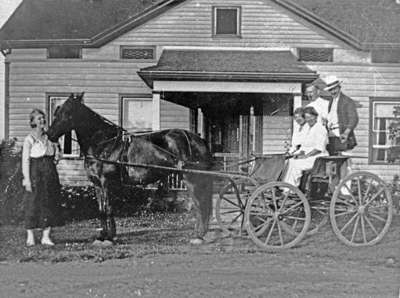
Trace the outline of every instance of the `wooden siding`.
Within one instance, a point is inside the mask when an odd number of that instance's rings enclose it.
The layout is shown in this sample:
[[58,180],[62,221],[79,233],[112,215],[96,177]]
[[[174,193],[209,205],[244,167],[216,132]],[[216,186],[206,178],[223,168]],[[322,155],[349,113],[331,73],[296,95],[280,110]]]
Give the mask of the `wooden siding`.
[[[389,180],[400,171],[400,165],[368,165],[369,103],[369,96],[390,97],[400,97],[400,65],[371,65],[369,54],[353,50],[320,29],[293,15],[269,1],[251,1],[227,0],[222,4],[232,6],[242,6],[242,23],[241,38],[212,38],[211,18],[213,6],[216,2],[209,0],[188,1],[177,7],[116,39],[99,49],[83,49],[82,59],[62,59],[46,60],[46,49],[24,49],[14,50],[7,58],[10,63],[10,136],[18,137],[21,142],[29,129],[27,115],[33,107],[45,108],[46,104],[45,94],[51,92],[86,92],[85,101],[91,108],[113,121],[118,122],[118,94],[147,93],[151,95],[151,91],[137,75],[137,70],[156,63],[136,63],[131,60],[122,60],[118,58],[121,45],[147,45],[156,46],[157,50],[156,54],[158,58],[164,47],[220,47],[269,48],[324,47],[334,47],[335,63],[309,63],[310,67],[319,72],[322,77],[332,73],[344,80],[343,87],[344,92],[360,103],[360,122],[356,131],[359,145],[353,152],[366,158],[355,160],[354,168],[370,170]],[[280,151],[288,137],[287,129],[291,127],[291,120],[264,117],[263,134],[264,153]],[[163,101],[160,110],[161,128],[179,127],[187,129],[189,125],[189,110]],[[65,183],[80,183],[84,176],[83,172],[77,173],[77,168],[83,170],[82,161],[66,161],[60,164],[60,175]]]
[[274,153],[281,153],[285,152],[285,143],[290,144],[292,132],[292,126],[293,118],[289,116],[263,116],[263,154]]
[[104,47],[103,51],[112,51],[107,47],[117,47],[121,44],[128,44],[171,45],[245,47],[310,47],[314,46],[321,47],[339,47],[338,44],[328,39],[326,33],[312,25],[303,23],[304,21],[269,1],[223,0],[223,6],[241,6],[241,38],[212,38],[212,7],[217,2],[209,0],[188,1],[176,8],[148,22],[136,29],[121,36]]
[[161,129],[166,129],[175,128],[189,130],[190,128],[190,110],[186,107],[169,102],[162,100],[161,99],[160,115]]

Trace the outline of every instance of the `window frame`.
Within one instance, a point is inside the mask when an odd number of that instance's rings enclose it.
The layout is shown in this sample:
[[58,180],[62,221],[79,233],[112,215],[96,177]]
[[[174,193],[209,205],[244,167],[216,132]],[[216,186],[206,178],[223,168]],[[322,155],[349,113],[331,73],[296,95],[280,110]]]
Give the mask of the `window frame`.
[[[152,63],[156,61],[157,59],[157,47],[152,45],[120,45],[119,50],[119,58],[122,60],[126,61],[143,62]],[[151,59],[134,59],[124,58],[123,55],[123,51],[126,49],[151,49],[153,52],[153,58]]]
[[[129,93],[127,94],[119,94],[119,117],[118,121],[119,125],[120,126],[125,129],[123,125],[124,119],[123,120],[124,112],[124,100],[128,99],[131,100],[136,100],[134,99],[149,101],[152,105],[153,98],[152,94],[140,93]],[[151,130],[153,130],[153,125],[151,125]],[[127,132],[132,132],[130,131],[129,131]],[[132,133],[134,133],[133,130]]]
[[[212,37],[215,38],[241,38],[242,16],[242,10],[241,6],[212,6]],[[219,9],[227,9],[236,10],[237,14],[237,23],[236,34],[217,34],[217,10]]]
[[[49,126],[51,125],[53,116],[53,112],[51,109],[51,102],[53,97],[57,97],[60,98],[64,97],[67,99],[70,95],[72,93],[62,92],[48,92],[50,93],[46,93],[46,104],[47,122]],[[81,159],[82,157],[82,151],[81,151],[78,143],[76,142],[77,149],[78,153],[73,153],[69,154],[63,152],[65,150],[62,150],[62,154],[63,159]],[[71,137],[71,149],[73,152],[74,148],[73,143],[74,142],[73,138],[74,138],[72,134]]]
[[383,161],[375,161],[373,160],[374,138],[374,130],[375,132],[374,123],[374,108],[376,103],[395,103],[397,102],[400,106],[400,97],[370,97],[369,114],[369,134],[368,155],[368,163],[372,165],[400,165],[400,162],[391,163]]

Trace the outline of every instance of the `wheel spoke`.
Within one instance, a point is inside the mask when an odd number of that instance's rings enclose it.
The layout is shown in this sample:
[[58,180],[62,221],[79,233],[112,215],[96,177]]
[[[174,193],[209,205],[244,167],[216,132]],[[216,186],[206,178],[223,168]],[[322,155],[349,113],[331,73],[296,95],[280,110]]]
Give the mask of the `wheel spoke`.
[[290,216],[285,216],[285,218],[296,220],[300,220],[304,221],[307,219],[298,217]]
[[[230,204],[235,206],[241,209],[242,209],[240,205],[241,204],[238,204],[234,202],[229,199],[228,199],[225,197],[223,197],[223,201],[224,200],[230,203]],[[240,203],[240,200],[239,201]]]
[[281,228],[279,221],[277,223],[279,237],[281,244],[282,247],[284,244],[282,233]]
[[291,210],[301,205],[302,204],[304,203],[301,201],[300,202],[295,204],[296,205],[293,205],[288,209],[283,212],[279,213],[282,215],[285,214]]
[[378,236],[378,232],[377,231],[370,220],[369,220],[367,216],[365,216],[365,220],[370,227],[372,229],[376,236]]
[[337,200],[336,201],[340,203],[342,203],[346,205],[351,207],[355,207],[357,205],[354,205],[344,200],[337,198]]
[[376,219],[382,221],[382,222],[386,222],[387,221],[383,218],[379,216],[372,212],[369,212],[370,215]]
[[263,222],[266,222],[272,218],[270,217],[269,217],[266,219],[263,218],[257,215],[256,214],[254,218]]
[[351,242],[353,242],[355,236],[357,231],[358,225],[358,224],[360,217],[357,217],[356,221],[354,225],[353,231],[351,239]]
[[362,198],[361,185],[360,179],[361,178],[357,177],[357,185],[358,191],[359,203],[361,206],[362,202]]
[[242,215],[243,211],[239,210],[231,210],[229,211],[220,212],[221,215],[228,214],[230,214],[240,212]]
[[347,185],[346,183],[342,184],[346,187],[349,193],[349,194],[356,203],[357,201],[355,197],[354,197],[351,190]]
[[341,228],[340,232],[343,232],[353,221],[357,216],[357,212],[345,225]]
[[366,191],[363,198],[364,201],[367,197],[372,185],[372,177],[370,180],[370,183],[369,183]]
[[265,241],[266,246],[267,245],[271,236],[276,223],[276,220],[274,220],[271,228],[269,232]]
[[270,223],[271,221],[271,219],[270,218],[266,220],[260,218],[256,218],[261,221],[263,222],[257,226],[253,226],[253,227],[256,232],[259,228],[264,226]]
[[341,213],[335,214],[335,217],[343,216],[344,215],[351,214],[357,211],[347,211],[349,210],[346,211]]
[[272,191],[272,198],[274,206],[274,210],[278,210],[277,206],[276,197],[276,188],[273,188]]
[[384,190],[384,188],[380,189],[378,193],[377,193],[371,198],[366,202],[364,206],[366,207],[367,206],[381,194]]
[[[270,217],[268,220],[263,222],[263,223],[258,226],[254,228],[254,232],[257,234],[260,233],[260,235],[267,229],[271,222],[271,221]],[[259,232],[262,231],[261,233]]]
[[283,199],[281,207],[279,208],[279,212],[281,212],[281,211],[284,207],[287,199],[289,195],[289,192],[288,192],[286,193],[285,194],[284,199]]
[[363,215],[361,214],[360,218],[361,220],[361,226],[363,238],[364,243],[367,243],[366,235],[365,230],[365,224]]

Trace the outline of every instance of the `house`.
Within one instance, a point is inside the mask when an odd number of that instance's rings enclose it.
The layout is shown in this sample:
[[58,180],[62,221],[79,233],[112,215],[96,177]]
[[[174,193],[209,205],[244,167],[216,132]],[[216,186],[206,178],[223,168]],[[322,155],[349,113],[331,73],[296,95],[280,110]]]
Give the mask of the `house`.
[[[282,152],[291,135],[293,109],[305,103],[302,95],[305,85],[320,77],[335,75],[343,80],[343,91],[357,102],[360,119],[356,132],[359,144],[354,150],[354,169],[371,171],[390,181],[400,170],[399,159],[388,158],[393,141],[389,136],[389,126],[395,117],[394,111],[400,104],[400,5],[394,0],[228,0],[221,1],[203,0],[24,0],[0,31],[0,47],[5,57],[6,86],[5,107],[8,112],[5,120],[6,134],[22,140],[28,130],[27,115],[34,106],[44,109],[49,116],[49,122],[56,106],[62,103],[71,92],[85,92],[85,103],[99,113],[130,131],[155,130],[169,128],[182,128],[196,131],[207,139],[216,157],[226,159],[254,153]],[[64,183],[78,184],[85,183],[79,151],[73,135],[66,135],[62,141],[65,158],[59,165],[60,175]]]

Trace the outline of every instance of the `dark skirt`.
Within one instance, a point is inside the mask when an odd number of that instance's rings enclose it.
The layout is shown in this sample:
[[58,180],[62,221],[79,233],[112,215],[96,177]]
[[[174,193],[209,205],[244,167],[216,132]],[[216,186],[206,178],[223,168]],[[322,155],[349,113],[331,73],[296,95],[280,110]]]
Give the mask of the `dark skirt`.
[[42,228],[54,226],[60,223],[59,219],[60,201],[60,183],[53,156],[45,156],[38,158],[30,158],[30,176],[32,188],[32,192],[25,192],[25,225],[26,229]]

